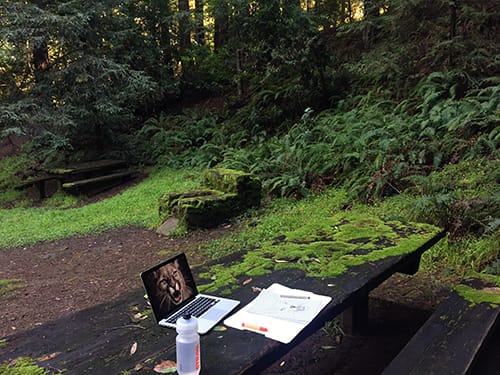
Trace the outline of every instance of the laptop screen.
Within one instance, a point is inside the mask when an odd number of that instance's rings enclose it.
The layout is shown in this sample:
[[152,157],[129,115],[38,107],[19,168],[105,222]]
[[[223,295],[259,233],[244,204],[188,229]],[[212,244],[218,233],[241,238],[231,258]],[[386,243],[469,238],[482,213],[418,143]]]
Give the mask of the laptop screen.
[[157,322],[167,317],[180,308],[188,301],[198,294],[197,289],[184,252],[159,264],[148,270],[140,274],[153,311]]

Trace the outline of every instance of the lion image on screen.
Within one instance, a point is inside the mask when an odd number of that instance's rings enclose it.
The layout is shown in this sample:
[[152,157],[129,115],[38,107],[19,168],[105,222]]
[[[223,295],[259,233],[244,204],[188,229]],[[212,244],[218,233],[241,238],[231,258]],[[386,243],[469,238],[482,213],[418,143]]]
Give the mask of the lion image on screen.
[[193,292],[191,288],[186,285],[185,277],[177,260],[175,262],[167,264],[161,267],[153,273],[153,276],[156,281],[156,287],[155,294],[159,309],[160,315],[162,316],[172,308],[179,304],[191,296]]

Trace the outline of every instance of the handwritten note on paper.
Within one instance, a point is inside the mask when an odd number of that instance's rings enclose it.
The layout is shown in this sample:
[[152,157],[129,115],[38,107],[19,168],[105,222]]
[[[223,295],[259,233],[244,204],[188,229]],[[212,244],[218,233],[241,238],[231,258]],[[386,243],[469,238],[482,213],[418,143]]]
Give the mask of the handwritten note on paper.
[[246,329],[247,326],[257,326],[265,329],[254,330],[248,329],[258,333],[263,334],[267,337],[285,343],[289,343],[303,328],[307,326],[322,309],[331,301],[331,297],[319,295],[306,291],[289,288],[276,283],[261,291],[259,295],[252,301],[236,313],[225,320],[224,323],[231,327],[239,329]]
[[287,294],[277,293],[269,289],[265,289],[256,297],[248,311],[248,312],[276,318],[291,321],[302,323],[308,323],[315,317],[321,308],[322,304],[321,300],[298,294]]

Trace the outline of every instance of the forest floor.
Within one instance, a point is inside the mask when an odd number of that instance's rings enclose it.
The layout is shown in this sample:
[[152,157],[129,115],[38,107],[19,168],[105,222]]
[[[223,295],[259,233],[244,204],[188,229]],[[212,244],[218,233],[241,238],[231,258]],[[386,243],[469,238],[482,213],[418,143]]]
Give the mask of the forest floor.
[[[19,279],[18,288],[7,293],[0,293],[0,338],[33,329],[48,322],[114,299],[129,291],[142,287],[139,276],[140,272],[166,258],[181,251],[185,252],[193,265],[200,264],[207,259],[200,249],[207,240],[218,238],[237,228],[223,226],[212,230],[196,231],[184,237],[170,238],[162,236],[151,230],[133,227],[111,230],[103,233],[48,242],[20,248],[0,249],[0,279]],[[420,271],[414,276],[394,275],[370,294],[370,325],[363,336],[342,336],[331,326],[319,331],[267,369],[264,374],[378,374],[391,360],[431,314],[437,304],[447,294],[447,288],[431,276]],[[92,199],[102,199],[115,192],[111,191]]]

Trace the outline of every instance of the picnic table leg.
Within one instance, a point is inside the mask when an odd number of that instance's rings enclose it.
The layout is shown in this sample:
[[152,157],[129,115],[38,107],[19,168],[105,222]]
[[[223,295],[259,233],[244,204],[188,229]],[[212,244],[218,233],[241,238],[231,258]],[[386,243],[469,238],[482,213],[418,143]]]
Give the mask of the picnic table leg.
[[421,257],[419,255],[416,259],[406,266],[399,271],[400,272],[404,274],[410,275],[414,275],[419,269],[420,261]]
[[366,329],[368,321],[368,292],[362,292],[356,299],[353,304],[342,313],[342,326],[345,334],[353,335],[361,333]]
[[46,196],[45,181],[38,181],[40,182],[36,182],[35,185],[37,188],[39,192],[39,197],[40,199],[44,199]]

